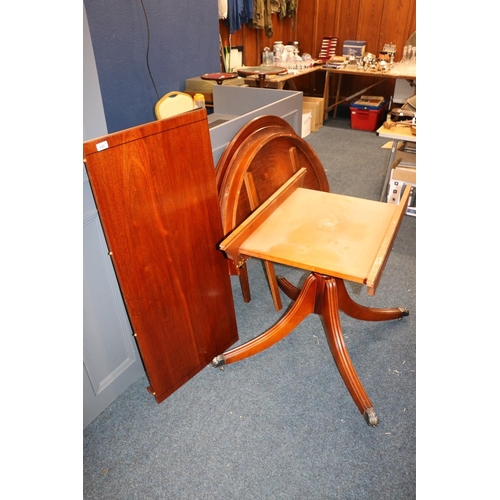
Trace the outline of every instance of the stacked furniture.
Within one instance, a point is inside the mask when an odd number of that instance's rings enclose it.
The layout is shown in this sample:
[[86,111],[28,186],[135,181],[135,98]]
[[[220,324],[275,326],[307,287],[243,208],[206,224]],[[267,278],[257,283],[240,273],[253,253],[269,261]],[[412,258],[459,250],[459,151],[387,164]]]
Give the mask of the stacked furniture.
[[378,417],[352,363],[344,340],[339,311],[363,321],[383,321],[399,319],[409,314],[405,308],[374,308],[360,305],[350,298],[344,280],[366,285],[369,295],[375,294],[394,241],[404,216],[409,197],[409,189],[405,190],[399,205],[390,204],[330,193],[324,172],[318,159],[310,155],[304,140],[289,130],[285,123],[275,117],[263,117],[244,128],[227,154],[239,157],[235,162],[219,163],[218,181],[225,231],[230,232],[219,246],[240,272],[249,258],[257,258],[269,264],[276,263],[301,269],[310,272],[301,289],[282,278],[277,278],[267,270],[270,283],[274,280],[282,291],[293,301],[292,305],[276,324],[255,338],[215,357],[212,364],[217,367],[237,362],[261,352],[287,336],[300,322],[313,313],[321,316],[332,353],[342,378],[356,405],[370,426],[378,425]]

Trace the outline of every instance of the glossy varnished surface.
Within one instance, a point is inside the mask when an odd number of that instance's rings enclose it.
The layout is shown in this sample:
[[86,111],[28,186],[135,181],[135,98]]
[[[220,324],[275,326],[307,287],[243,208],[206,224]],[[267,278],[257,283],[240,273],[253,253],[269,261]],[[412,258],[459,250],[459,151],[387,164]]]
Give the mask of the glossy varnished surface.
[[[286,121],[276,116],[265,115],[250,121],[238,132],[228,145],[216,166],[216,176],[219,195],[224,233],[229,234],[235,227],[246,219],[256,208],[270,197],[301,168],[306,168],[305,186],[314,189],[329,191],[328,181],[323,167],[317,155],[307,142],[300,138]],[[233,262],[229,260],[229,270],[231,274],[239,274],[245,302],[250,302],[250,288],[247,278],[245,265],[236,269]],[[271,265],[266,263],[268,278],[276,309],[281,310],[281,301]]]
[[252,211],[246,187],[244,181],[247,174],[251,172],[260,203],[264,202],[300,168],[307,168],[304,186],[311,189],[329,191],[328,181],[323,167],[317,155],[307,142],[298,136],[286,121],[278,117],[262,116],[251,122],[238,133],[228,146],[228,151],[232,154],[223,154],[217,165],[217,173],[218,185],[224,231],[227,233],[243,221]]
[[236,168],[236,163],[233,158],[243,144],[253,141],[252,135],[265,128],[270,132],[277,127],[281,130],[294,134],[294,128],[285,121],[273,115],[264,115],[251,120],[240,129],[231,140],[220,157],[216,167],[216,173],[217,189],[220,190],[226,173],[229,168],[233,169]]
[[212,358],[238,340],[231,287],[226,261],[216,245],[223,235],[207,119],[205,110],[196,110],[168,119],[154,122],[86,142],[84,152],[88,174],[110,253],[133,329],[155,398],[159,403],[210,362]]

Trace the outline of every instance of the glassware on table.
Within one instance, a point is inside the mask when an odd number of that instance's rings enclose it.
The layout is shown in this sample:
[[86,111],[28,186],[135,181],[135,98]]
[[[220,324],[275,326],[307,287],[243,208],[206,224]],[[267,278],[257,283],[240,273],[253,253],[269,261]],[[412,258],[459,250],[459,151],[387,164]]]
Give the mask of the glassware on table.
[[282,41],[276,41],[275,43],[274,41],[273,52],[273,65],[276,66],[281,67],[283,62],[283,54],[284,46]]
[[273,63],[273,55],[269,47],[265,47],[263,52],[262,55],[262,65],[267,66],[271,66]]

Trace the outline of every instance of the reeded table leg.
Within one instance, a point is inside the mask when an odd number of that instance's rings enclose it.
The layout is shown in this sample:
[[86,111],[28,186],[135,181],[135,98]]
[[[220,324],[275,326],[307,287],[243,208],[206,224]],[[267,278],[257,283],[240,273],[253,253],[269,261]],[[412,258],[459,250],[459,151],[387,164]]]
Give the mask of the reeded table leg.
[[[373,308],[364,306],[353,301],[346,289],[344,279],[336,278],[338,298],[338,306],[341,311],[353,318],[368,321],[384,321],[394,319],[400,319],[405,316],[409,316],[409,311],[404,308]],[[278,283],[280,288],[290,299],[295,300],[300,293],[301,289],[296,287],[283,277],[278,277]]]
[[249,282],[248,274],[248,270],[246,264],[245,264],[239,268],[239,277],[241,289],[244,301],[246,303],[250,302],[251,298]]
[[327,277],[318,277],[321,281],[321,288],[322,302],[319,306],[318,312],[323,318],[327,336],[332,354],[344,382],[356,405],[369,425],[374,426],[378,425],[378,418],[375,413],[373,405],[364,388],[358,376],[350,358],[347,348],[345,344],[339,314],[339,288],[336,281],[343,281]]
[[212,366],[220,366],[237,362],[260,352],[270,347],[289,334],[306,317],[314,311],[316,296],[316,279],[312,273],[306,281],[299,296],[292,306],[282,318],[272,327],[265,332],[253,339],[216,357],[212,362]]
[[379,309],[366,307],[356,303],[349,296],[343,280],[315,273],[311,273],[306,280],[301,290],[282,278],[279,279],[280,288],[291,298],[296,301],[278,323],[257,337],[246,343],[217,356],[212,362],[212,366],[220,366],[236,362],[263,351],[285,337],[304,319],[311,313],[315,313],[323,317],[327,336],[332,354],[344,382],[356,405],[369,425],[374,426],[378,425],[378,418],[374,410],[373,405],[362,384],[351,361],[343,336],[339,314],[339,309],[355,318],[368,321],[381,321],[400,318],[409,314],[407,310],[398,308]]
[[402,318],[409,315],[409,311],[404,308],[372,308],[361,305],[352,300],[347,291],[345,285],[344,280],[340,279],[336,279],[338,294],[338,306],[341,311],[350,316],[356,319],[368,321],[383,321]]

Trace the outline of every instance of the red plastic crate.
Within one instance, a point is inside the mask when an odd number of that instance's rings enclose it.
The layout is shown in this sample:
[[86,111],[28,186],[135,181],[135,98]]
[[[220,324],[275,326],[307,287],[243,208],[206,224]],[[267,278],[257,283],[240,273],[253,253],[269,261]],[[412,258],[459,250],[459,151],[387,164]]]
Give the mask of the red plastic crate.
[[361,109],[350,105],[351,119],[351,127],[352,129],[368,131],[374,131],[380,127],[384,121],[388,107],[388,103],[384,103],[379,109]]

